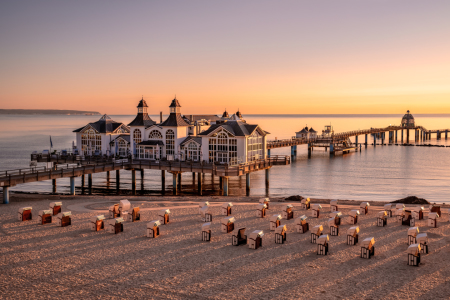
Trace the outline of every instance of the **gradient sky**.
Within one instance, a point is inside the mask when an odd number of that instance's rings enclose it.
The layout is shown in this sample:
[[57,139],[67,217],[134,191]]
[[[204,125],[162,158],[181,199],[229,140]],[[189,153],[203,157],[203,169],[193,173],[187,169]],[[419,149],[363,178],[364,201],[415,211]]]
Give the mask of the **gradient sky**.
[[175,93],[182,104],[182,113],[221,113],[225,107],[232,113],[239,107],[243,114],[270,113],[402,113],[408,109],[415,113],[450,113],[450,1],[395,0],[225,1],[24,1],[5,0],[0,2],[0,108],[24,108],[93,110],[110,114],[135,114],[138,101],[143,94],[150,107],[150,113],[166,112]]

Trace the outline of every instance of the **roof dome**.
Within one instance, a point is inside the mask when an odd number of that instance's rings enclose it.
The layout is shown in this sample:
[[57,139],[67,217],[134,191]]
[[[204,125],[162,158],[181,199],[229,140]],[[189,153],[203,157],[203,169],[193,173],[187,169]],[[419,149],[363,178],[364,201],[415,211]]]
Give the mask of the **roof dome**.
[[146,102],[143,98],[143,96],[139,103],[137,107],[139,108],[140,107],[148,107],[148,106]]
[[226,108],[222,116],[222,118],[229,118],[229,115],[227,111],[226,112]]
[[240,111],[239,112],[239,108],[237,112],[236,111],[236,116],[240,118],[242,118],[242,115]]
[[415,122],[414,118],[412,114],[411,115],[409,109],[406,114],[403,116],[402,121],[402,126],[407,126],[414,127]]
[[168,107],[181,107],[181,105],[180,105],[178,100],[176,99],[176,95],[175,97],[172,101],[170,106]]

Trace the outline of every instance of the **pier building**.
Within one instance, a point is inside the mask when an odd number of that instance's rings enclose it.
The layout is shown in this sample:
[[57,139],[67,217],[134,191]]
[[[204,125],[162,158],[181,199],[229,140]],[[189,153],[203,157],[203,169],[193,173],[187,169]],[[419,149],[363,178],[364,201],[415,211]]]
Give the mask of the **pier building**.
[[415,120],[413,116],[412,115],[409,110],[408,110],[406,114],[403,117],[401,122],[401,126],[404,127],[409,127],[414,128],[415,126]]

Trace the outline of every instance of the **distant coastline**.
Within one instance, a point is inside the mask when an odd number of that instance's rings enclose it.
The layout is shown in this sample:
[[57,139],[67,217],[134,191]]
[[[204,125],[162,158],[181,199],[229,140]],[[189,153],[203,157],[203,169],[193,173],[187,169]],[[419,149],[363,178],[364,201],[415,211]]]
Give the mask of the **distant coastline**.
[[37,109],[0,109],[0,115],[100,115],[100,112],[90,111],[67,110],[57,110]]

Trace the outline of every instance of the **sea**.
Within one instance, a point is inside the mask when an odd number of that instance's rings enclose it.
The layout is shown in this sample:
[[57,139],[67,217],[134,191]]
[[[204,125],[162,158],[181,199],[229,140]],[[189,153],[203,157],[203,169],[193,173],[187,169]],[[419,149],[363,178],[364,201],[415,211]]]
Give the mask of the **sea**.
[[[287,197],[294,195],[323,199],[339,199],[375,201],[389,201],[401,199],[408,196],[415,196],[437,203],[450,202],[450,147],[366,146],[362,146],[361,151],[330,157],[329,152],[316,148],[308,159],[307,144],[297,147],[297,156],[293,158],[290,165],[274,166],[270,171],[270,188],[265,190],[265,172],[255,172],[251,174],[251,196]],[[30,154],[34,151],[40,152],[45,149],[50,149],[50,138],[53,144],[53,149],[70,149],[75,140],[74,130],[99,119],[101,116],[67,115],[0,115],[0,125],[3,129],[0,133],[0,171],[30,167]],[[320,134],[325,125],[332,125],[335,132],[359,130],[400,124],[403,115],[297,115],[243,115],[248,124],[257,124],[263,129],[269,132],[268,140],[290,138],[305,126],[312,127]],[[137,192],[146,195],[161,195],[161,183],[160,170],[145,170],[143,187],[139,180],[139,171],[137,177]],[[450,128],[450,114],[420,115],[414,115],[416,123],[428,129],[439,129]],[[22,184],[11,188],[12,191],[30,193],[52,193],[51,180],[41,182]],[[106,194],[113,191],[115,178],[113,173],[109,186],[106,180],[106,173],[93,174],[94,193]],[[246,196],[245,176],[229,178],[230,196]],[[191,173],[183,173],[181,194],[196,195]],[[206,175],[204,182],[204,195],[219,195],[217,176],[213,187],[210,175]],[[125,193],[131,189],[131,171],[121,170],[121,188]],[[69,193],[69,179],[57,179],[57,193]],[[433,135],[432,139],[421,143],[450,146],[450,140],[446,140],[443,135],[440,141]],[[113,120],[128,124],[135,115],[110,115]],[[290,147],[271,150],[271,155],[291,155]],[[171,191],[171,175],[166,174],[166,191]],[[410,141],[414,144],[414,134],[411,130]],[[76,178],[77,187],[81,186],[81,178]],[[359,143],[364,142],[364,136],[359,136]],[[153,120],[158,120],[160,116],[152,116]],[[369,137],[369,144],[373,143],[373,138]]]

